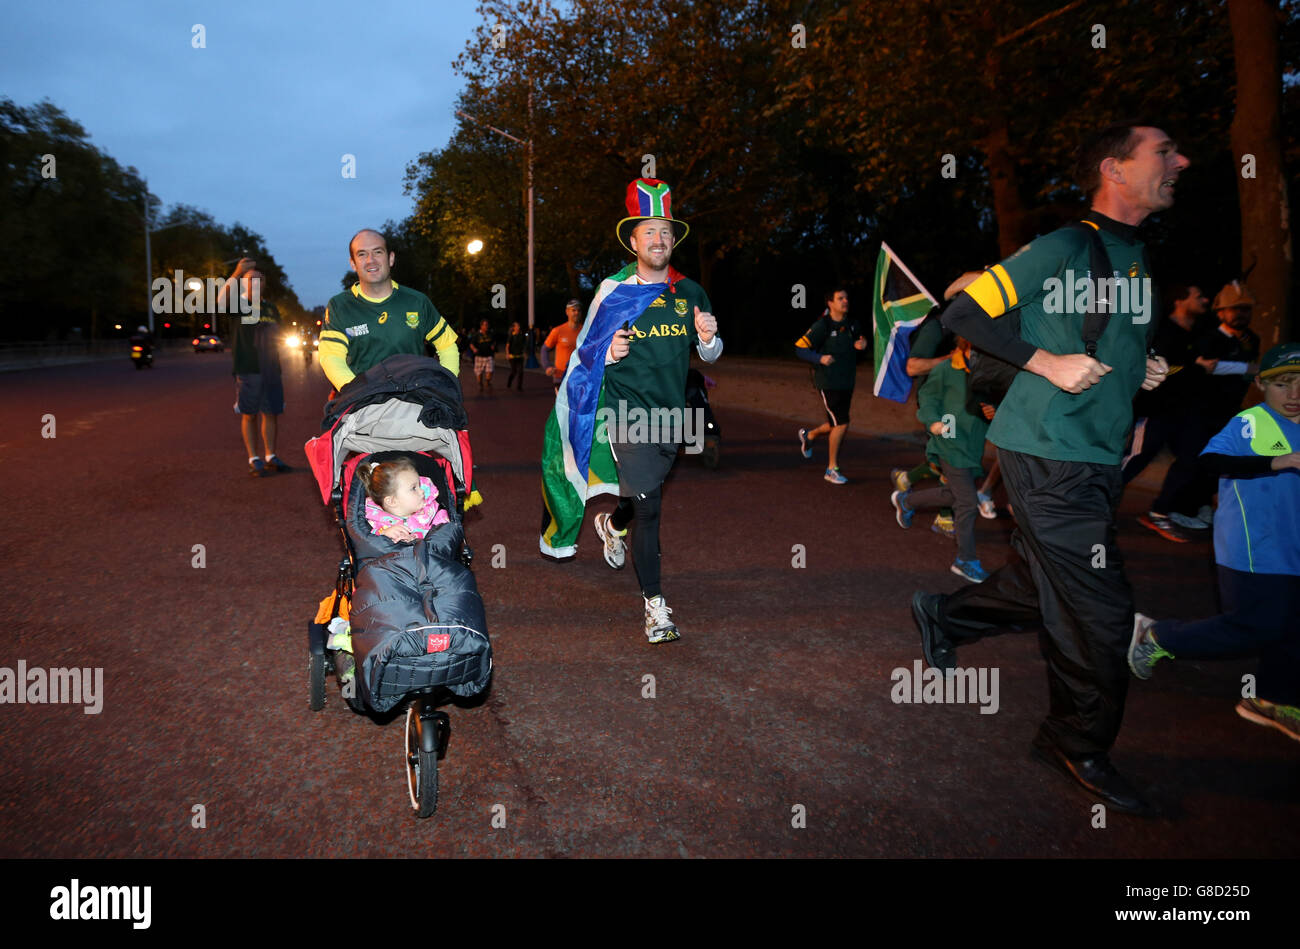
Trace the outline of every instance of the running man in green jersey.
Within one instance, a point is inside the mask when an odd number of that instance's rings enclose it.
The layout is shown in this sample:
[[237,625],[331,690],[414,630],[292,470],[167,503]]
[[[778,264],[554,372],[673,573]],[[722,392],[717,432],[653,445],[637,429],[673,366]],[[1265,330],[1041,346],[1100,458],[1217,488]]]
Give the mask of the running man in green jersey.
[[435,348],[440,364],[458,376],[460,358],[456,335],[425,294],[400,285],[389,276],[396,255],[388,250],[384,236],[373,229],[362,229],[351,239],[349,246],[350,267],[358,274],[358,282],[350,290],[337,294],[328,303],[319,345],[321,367],[336,391],[389,356],[396,354],[425,355],[427,343]]
[[[1154,313],[1148,261],[1137,228],[1148,216],[1173,206],[1176,179],[1189,164],[1163,130],[1144,124],[1113,126],[1093,135],[1080,151],[1076,181],[1091,201],[1081,229],[1072,225],[1050,232],[983,273],[960,294],[944,314],[944,326],[1020,369],[989,426],[1017,523],[1009,562],[982,582],[947,596],[917,592],[912,604],[927,662],[936,668],[955,669],[957,648],[1009,629],[1043,629],[1040,640],[1048,671],[1050,707],[1033,743],[1033,755],[1112,809],[1150,817],[1156,810],[1115,768],[1108,757],[1121,724],[1128,682],[1126,653],[1135,624],[1133,597],[1116,541],[1115,513],[1123,490],[1121,465],[1136,391],[1156,388],[1169,373],[1165,360],[1147,355]],[[1098,335],[1088,338],[1090,301],[1104,295],[1112,305]],[[1008,329],[1008,312],[1019,310],[1020,332]]]

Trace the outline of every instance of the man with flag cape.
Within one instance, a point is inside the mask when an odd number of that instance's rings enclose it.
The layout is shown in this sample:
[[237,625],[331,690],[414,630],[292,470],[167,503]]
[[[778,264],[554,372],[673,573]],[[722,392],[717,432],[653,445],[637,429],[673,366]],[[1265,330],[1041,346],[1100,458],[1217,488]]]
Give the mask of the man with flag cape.
[[874,395],[905,404],[911,394],[912,380],[906,370],[913,334],[937,302],[882,240],[874,279],[873,310],[875,333],[875,368]]
[[690,232],[687,223],[672,217],[670,187],[658,179],[640,178],[628,185],[626,200],[628,214],[615,229],[620,242],[637,259],[600,283],[546,425],[542,463],[543,522],[539,544],[542,554],[562,559],[575,555],[587,499],[603,494],[616,494],[620,501],[612,513],[599,513],[594,520],[608,566],[621,570],[626,561],[624,538],[633,519],[638,524],[632,536],[633,562],[645,603],[645,635],[650,643],[672,642],[680,636],[661,591],[658,532],[662,482],[670,472],[679,445],[693,429],[685,408],[685,381],[692,343],[706,362],[716,361],[723,348],[710,302],[701,287],[668,265],[674,246]]

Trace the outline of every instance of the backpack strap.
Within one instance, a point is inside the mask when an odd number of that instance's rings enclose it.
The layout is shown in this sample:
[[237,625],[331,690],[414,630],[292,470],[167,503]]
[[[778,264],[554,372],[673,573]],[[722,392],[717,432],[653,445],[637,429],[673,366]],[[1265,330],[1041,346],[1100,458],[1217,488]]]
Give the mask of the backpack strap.
[[1097,345],[1106,328],[1112,311],[1113,301],[1105,298],[1100,290],[1100,280],[1115,276],[1097,227],[1083,221],[1076,221],[1066,226],[1086,235],[1089,241],[1089,277],[1094,283],[1094,292],[1091,296],[1091,305],[1084,320],[1082,336],[1087,355],[1096,359]]

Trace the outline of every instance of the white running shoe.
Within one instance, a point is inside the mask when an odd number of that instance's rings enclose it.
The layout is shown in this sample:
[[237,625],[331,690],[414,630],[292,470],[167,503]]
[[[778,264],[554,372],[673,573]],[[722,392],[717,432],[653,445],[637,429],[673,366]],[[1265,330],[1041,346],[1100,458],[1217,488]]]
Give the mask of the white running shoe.
[[1177,525],[1189,530],[1207,530],[1211,525],[1197,517],[1192,517],[1176,512],[1172,512],[1167,516]]
[[650,644],[655,644],[674,641],[680,638],[680,634],[676,626],[668,617],[672,610],[667,607],[662,595],[658,595],[645,601],[645,633]]
[[609,523],[611,515],[607,513],[599,513],[594,519],[594,526],[603,544],[604,557],[608,565],[617,570],[623,569],[625,565],[625,545],[622,537],[626,535],[626,529],[620,533],[616,531]]

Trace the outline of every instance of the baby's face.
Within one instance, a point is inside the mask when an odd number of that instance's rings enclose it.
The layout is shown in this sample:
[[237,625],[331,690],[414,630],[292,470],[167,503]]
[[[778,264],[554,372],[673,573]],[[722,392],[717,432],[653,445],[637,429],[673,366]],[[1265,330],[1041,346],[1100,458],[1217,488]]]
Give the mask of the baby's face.
[[393,493],[385,497],[382,506],[386,512],[398,517],[407,517],[417,512],[423,506],[425,499],[419,484],[418,475],[409,469],[397,472]]

